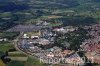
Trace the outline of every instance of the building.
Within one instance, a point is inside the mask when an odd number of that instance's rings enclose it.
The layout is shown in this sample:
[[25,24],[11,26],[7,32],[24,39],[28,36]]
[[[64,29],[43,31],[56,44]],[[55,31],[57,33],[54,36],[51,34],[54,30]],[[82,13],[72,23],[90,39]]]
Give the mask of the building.
[[54,28],[53,31],[61,32],[65,31],[64,28]]
[[93,63],[100,64],[100,54],[96,54],[95,52],[89,52],[85,53],[85,55],[88,59],[90,61]]
[[9,40],[6,38],[0,38],[0,42],[5,41]]
[[24,33],[23,38],[29,38],[29,37],[26,33],[25,35]]
[[38,31],[42,29],[42,28],[46,28],[48,26],[42,26],[30,25],[17,25],[7,30],[7,32],[27,32]]
[[84,65],[85,62],[76,52],[72,54],[68,57],[66,57],[65,62],[68,63],[78,65],[82,66],[80,65]]
[[32,39],[39,39],[39,36],[31,36]]
[[39,39],[39,44],[43,45],[47,45],[50,44],[50,41],[46,39]]
[[61,32],[65,33],[72,32],[78,29],[76,26],[75,28],[71,26],[67,26],[67,27],[55,28],[54,27],[53,31]]
[[47,53],[47,57],[52,57],[50,58],[54,57],[54,55],[51,51],[48,55]]
[[26,32],[24,33],[23,38],[28,38],[35,39],[39,39],[41,35],[41,31],[40,30],[38,31]]

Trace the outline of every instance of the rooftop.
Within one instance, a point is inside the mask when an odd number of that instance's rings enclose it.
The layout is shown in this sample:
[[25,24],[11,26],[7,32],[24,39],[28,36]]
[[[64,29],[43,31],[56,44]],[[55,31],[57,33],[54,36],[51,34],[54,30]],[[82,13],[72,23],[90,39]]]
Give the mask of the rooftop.
[[18,25],[14,27],[7,30],[7,32],[28,32],[37,31],[42,30],[40,29],[47,27],[45,26],[41,26],[29,25]]

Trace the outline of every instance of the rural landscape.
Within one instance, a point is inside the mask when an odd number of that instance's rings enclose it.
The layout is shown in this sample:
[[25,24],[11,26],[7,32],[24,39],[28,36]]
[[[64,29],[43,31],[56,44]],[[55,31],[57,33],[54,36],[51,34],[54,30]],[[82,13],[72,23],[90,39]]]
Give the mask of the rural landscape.
[[100,0],[0,0],[0,66],[100,66]]

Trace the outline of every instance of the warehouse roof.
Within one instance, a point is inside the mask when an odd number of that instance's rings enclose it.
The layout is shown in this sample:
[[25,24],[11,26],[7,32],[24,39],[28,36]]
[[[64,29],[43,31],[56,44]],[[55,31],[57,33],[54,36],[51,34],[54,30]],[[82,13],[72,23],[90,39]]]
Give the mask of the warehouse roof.
[[29,25],[18,25],[16,26],[11,28],[6,31],[11,32],[26,32],[37,31],[42,30],[40,29],[45,28],[45,26],[41,26]]

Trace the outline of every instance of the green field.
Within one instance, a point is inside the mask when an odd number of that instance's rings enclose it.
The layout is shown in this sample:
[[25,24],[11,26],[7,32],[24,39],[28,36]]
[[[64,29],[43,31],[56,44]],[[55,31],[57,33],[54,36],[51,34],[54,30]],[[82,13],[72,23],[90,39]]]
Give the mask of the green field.
[[1,59],[0,60],[0,66],[5,66],[5,65]]
[[8,40],[12,40],[16,38],[19,34],[19,32],[0,32],[0,38],[7,38]]
[[7,64],[5,65],[8,66],[24,66],[24,62],[16,61],[12,61]]
[[28,56],[18,51],[14,51],[16,52],[8,52],[8,56],[13,57],[26,57]]
[[25,65],[26,66],[48,66],[46,64],[42,63],[40,63],[40,61],[32,57],[29,57]]
[[5,52],[10,50],[8,49],[14,49],[13,45],[11,45],[13,44],[8,42],[6,43],[0,43],[0,51],[5,53]]

